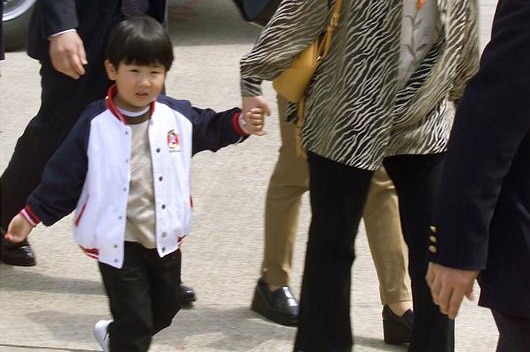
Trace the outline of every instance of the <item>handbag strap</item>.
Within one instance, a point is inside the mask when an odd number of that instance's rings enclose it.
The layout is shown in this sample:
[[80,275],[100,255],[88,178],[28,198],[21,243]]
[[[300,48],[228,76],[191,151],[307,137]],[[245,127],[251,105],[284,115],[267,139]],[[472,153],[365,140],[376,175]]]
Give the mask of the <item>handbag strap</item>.
[[[317,61],[318,66],[328,54],[331,44],[332,35],[339,22],[343,0],[336,0],[328,26],[322,38],[318,47],[318,51],[319,55]],[[306,153],[302,146],[302,141],[301,132],[305,119],[305,97],[304,95],[298,104],[297,117],[295,124],[295,138],[296,152],[299,157],[306,159],[307,157]]]
[[340,16],[343,0],[336,0],[334,5],[332,14],[328,26],[320,44],[319,49],[319,53],[321,53],[319,57],[320,60],[324,59],[327,55],[329,51],[331,44],[331,40],[333,33],[339,22]]

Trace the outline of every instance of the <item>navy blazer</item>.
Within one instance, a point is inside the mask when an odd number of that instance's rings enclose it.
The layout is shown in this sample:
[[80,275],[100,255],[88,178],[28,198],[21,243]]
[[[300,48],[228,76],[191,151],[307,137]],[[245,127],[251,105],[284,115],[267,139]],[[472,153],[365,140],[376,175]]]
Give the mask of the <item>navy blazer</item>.
[[[75,28],[83,41],[88,57],[93,50],[98,51],[98,48],[104,47],[110,31],[116,23],[123,19],[120,13],[121,0],[37,0],[34,9],[28,30],[27,53],[35,59],[49,61],[48,36],[69,29]],[[167,4],[165,0],[149,0],[150,6],[148,14],[163,24],[166,19]]]
[[1,20],[3,16],[4,1],[0,1],[0,60],[2,60],[5,58],[4,53],[4,42],[2,24],[2,20]]
[[491,40],[483,52],[480,69],[468,85],[456,115],[449,142],[447,156],[441,182],[441,187],[433,224],[429,247],[432,261],[453,268],[480,270],[479,282],[481,286],[480,304],[507,314],[530,318],[530,81],[530,0],[499,0],[494,20]]

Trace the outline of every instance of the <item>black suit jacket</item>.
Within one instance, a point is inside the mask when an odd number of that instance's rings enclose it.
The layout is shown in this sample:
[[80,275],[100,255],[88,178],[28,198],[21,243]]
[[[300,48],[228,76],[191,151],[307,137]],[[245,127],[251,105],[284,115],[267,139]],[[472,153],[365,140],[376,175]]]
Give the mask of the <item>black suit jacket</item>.
[[[49,61],[48,45],[48,36],[69,29],[75,28],[82,39],[88,56],[94,51],[100,51],[104,47],[110,31],[116,23],[123,19],[120,13],[121,0],[37,0],[29,26],[27,51],[30,56],[41,61]],[[148,14],[163,23],[166,19],[166,0],[150,0],[150,8]]]
[[0,1],[0,60],[3,60],[4,58],[4,41],[3,37],[2,20],[3,11],[4,3],[3,1]]
[[441,183],[441,187],[429,249],[432,254],[432,261],[450,267],[465,269],[482,270],[480,275],[481,293],[480,304],[511,315],[530,317],[530,73],[530,0],[501,0],[498,4],[493,26],[492,38],[482,55],[480,71],[469,83],[456,114]]

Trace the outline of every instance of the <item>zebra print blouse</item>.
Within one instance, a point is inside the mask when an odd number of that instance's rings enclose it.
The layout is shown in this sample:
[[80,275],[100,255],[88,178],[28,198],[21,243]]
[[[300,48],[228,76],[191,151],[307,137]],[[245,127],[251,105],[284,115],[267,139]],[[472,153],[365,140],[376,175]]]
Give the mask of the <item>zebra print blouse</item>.
[[[306,98],[305,121],[302,133],[303,145],[306,150],[349,166],[371,170],[378,169],[384,157],[399,154],[418,154],[439,153],[445,150],[453,114],[448,101],[458,101],[468,80],[478,69],[479,50],[478,41],[478,0],[436,0],[443,29],[440,39],[432,48],[403,89],[398,89],[397,81],[402,19],[402,0],[344,0],[340,21],[333,36],[330,53],[317,70]],[[261,96],[261,80],[273,80],[287,67],[294,56],[303,49],[326,28],[330,11],[327,0],[283,0],[274,16],[262,32],[251,52],[243,57],[240,64],[242,96]]]

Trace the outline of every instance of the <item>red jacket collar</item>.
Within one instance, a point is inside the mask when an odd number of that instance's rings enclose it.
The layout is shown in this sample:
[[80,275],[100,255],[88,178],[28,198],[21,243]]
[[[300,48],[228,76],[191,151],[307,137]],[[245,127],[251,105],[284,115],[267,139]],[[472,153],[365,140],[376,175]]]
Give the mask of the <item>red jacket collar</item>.
[[[125,117],[121,113],[118,109],[113,100],[117,93],[117,87],[115,84],[108,88],[107,96],[105,99],[106,107],[110,110],[112,114],[116,116],[122,123],[127,124],[127,121]],[[154,114],[155,102],[154,100],[152,103],[151,101],[150,111],[150,115]]]

